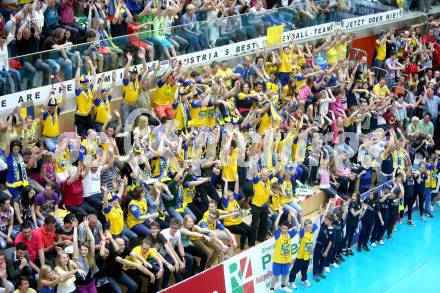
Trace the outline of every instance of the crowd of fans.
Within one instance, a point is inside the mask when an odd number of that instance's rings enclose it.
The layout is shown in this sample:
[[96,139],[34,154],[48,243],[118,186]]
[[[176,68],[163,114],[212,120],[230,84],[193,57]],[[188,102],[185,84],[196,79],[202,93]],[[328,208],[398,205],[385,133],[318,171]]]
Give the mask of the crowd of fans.
[[[139,47],[145,48],[147,60],[167,60],[179,54],[189,53],[265,35],[265,29],[270,26],[284,24],[285,30],[289,30],[340,19],[338,12],[350,10],[350,1],[346,0],[331,1],[297,0],[290,1],[238,0],[154,1],[120,0],[116,1],[92,0],[59,0],[34,0],[1,0],[0,8],[0,95],[50,84],[55,79],[71,80],[79,65],[75,52],[79,51],[84,65],[86,55],[91,58],[98,72],[102,72],[121,67],[126,63],[126,52],[135,53]],[[81,72],[86,73],[88,69],[85,65]]]
[[[98,47],[89,47],[84,54],[66,51],[66,31],[80,37],[82,28],[64,17],[62,30],[54,28],[42,45],[59,49],[56,57],[52,51],[42,58],[24,62],[23,67],[48,65],[49,71],[65,66],[75,80],[76,109],[72,134],[59,132],[66,91],[60,98],[52,90],[39,118],[25,114],[18,109],[0,121],[0,279],[4,292],[33,292],[32,288],[44,292],[121,292],[120,283],[131,292],[155,292],[170,285],[171,274],[179,282],[224,260],[235,252],[251,247],[273,234],[277,240],[293,236],[293,231],[300,231],[301,244],[288,281],[293,289],[296,274],[301,270],[303,285],[308,286],[307,269],[313,254],[313,280],[318,281],[344,261],[344,256],[352,255],[352,239],[358,223],[362,222],[357,251],[384,243],[385,233],[390,240],[398,221],[402,223],[406,207],[409,226],[415,226],[411,208],[418,198],[419,218],[432,217],[437,186],[438,159],[440,51],[437,21],[431,19],[428,32],[417,26],[406,31],[382,33],[377,39],[373,68],[359,50],[348,59],[353,35],[337,34],[315,43],[291,44],[278,50],[257,52],[256,56],[247,56],[233,69],[225,62],[215,62],[199,71],[184,68],[176,61],[163,75],[158,76],[159,66],[149,69],[146,63],[156,52],[149,49],[152,43],[125,51],[109,45],[111,61],[125,65],[122,88],[115,85],[115,73],[109,81],[98,77],[101,64]],[[297,189],[309,189],[315,184],[331,198],[314,248],[311,234],[316,227],[305,219],[298,201]],[[28,19],[26,8],[8,23],[11,30],[23,21],[17,28],[17,48],[28,48],[44,30],[49,17]],[[127,1],[114,4],[112,26],[120,28],[131,14],[161,10],[156,1],[145,9]],[[274,263],[289,264],[291,253],[290,249],[275,248]],[[184,33],[192,45],[209,46],[196,31]],[[112,109],[111,99],[122,91],[121,109]],[[285,269],[278,266],[273,276],[283,276],[284,291],[288,291]],[[183,20],[196,23],[187,4]],[[31,15],[46,4],[39,2],[28,7]],[[73,11],[71,1],[61,3]],[[381,187],[365,196],[361,196],[376,186]],[[84,37],[95,40],[88,30]],[[54,3],[47,3],[44,15]]]

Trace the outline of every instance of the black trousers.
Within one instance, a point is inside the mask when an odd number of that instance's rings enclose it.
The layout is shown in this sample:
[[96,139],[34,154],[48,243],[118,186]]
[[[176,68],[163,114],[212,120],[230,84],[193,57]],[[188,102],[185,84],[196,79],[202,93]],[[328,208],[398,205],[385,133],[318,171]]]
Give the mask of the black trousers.
[[197,221],[200,221],[202,219],[203,215],[203,208],[200,206],[202,205],[201,202],[196,203],[196,202],[192,201],[194,202],[188,204],[187,207],[193,212],[196,217]]
[[[149,279],[150,278],[146,276],[138,270],[136,269],[130,269],[125,271],[126,274],[138,285],[138,289],[136,293],[141,293],[142,291],[143,280],[140,276],[144,276]],[[159,291],[159,280],[156,279],[154,283],[149,282],[148,287],[148,292],[150,292],[154,293]],[[156,265],[152,265],[153,267],[149,269],[148,270],[154,274],[156,275],[159,270],[159,269]]]
[[417,197],[419,201],[419,210],[420,216],[423,216],[425,212],[424,209],[424,196],[423,192],[416,192],[415,194],[414,201],[414,203]]
[[334,232],[334,237],[332,247],[330,250],[329,255],[329,263],[334,263],[337,255],[340,255],[340,250],[342,245],[343,237],[343,231],[341,230],[339,231],[335,229]]
[[268,206],[258,207],[252,204],[251,205],[252,217],[251,226],[256,234],[256,239],[261,242],[266,241],[268,216],[269,212]]
[[294,282],[299,271],[301,271],[301,279],[302,281],[306,281],[307,279],[307,272],[310,260],[306,260],[300,259],[296,258],[298,259],[295,259],[293,266],[289,274],[289,282]]
[[240,235],[240,248],[243,249],[245,248],[246,240],[248,240],[248,246],[251,247],[255,245],[255,230],[250,226],[243,222],[237,225],[226,226],[231,233]]
[[387,237],[391,236],[395,222],[396,219],[398,214],[399,206],[390,205],[389,208],[389,217],[387,222],[385,222],[387,233]]
[[75,215],[77,219],[82,219],[88,215],[94,213],[95,211],[95,209],[91,206],[90,206],[85,200],[81,206],[65,206],[67,210]]
[[74,123],[76,127],[77,133],[80,136],[85,136],[88,129],[92,129],[93,128],[93,124],[92,119],[90,114],[86,116],[82,116],[77,114],[75,114]]
[[384,225],[381,223],[379,218],[377,214],[376,213],[375,220],[373,230],[371,234],[370,241],[372,243],[378,241],[380,241],[382,238],[386,229],[386,223],[388,223],[384,220],[388,220],[388,211],[381,210],[382,218],[384,222]]
[[322,254],[324,250],[324,246],[320,243],[316,242],[313,254],[313,275],[318,275],[322,274],[324,267],[324,257]]
[[342,248],[346,249],[350,249],[352,245],[352,242],[354,234],[358,226],[359,222],[359,221],[347,222],[346,225],[346,233],[343,241]]
[[361,221],[362,225],[358,242],[358,247],[365,247],[368,245],[368,241],[370,237],[371,233],[374,223],[374,218],[364,216]]
[[[192,245],[188,245],[190,246],[184,247],[185,253],[187,253],[193,256],[193,257],[197,257],[200,258],[199,268],[200,272],[204,270],[205,270],[207,262],[209,256],[205,253],[206,252],[198,247]],[[195,272],[196,267],[194,264],[193,267],[192,275],[195,275],[196,271]]]
[[203,210],[207,210],[208,208],[209,202],[208,197],[216,201],[221,208],[221,200],[214,186],[211,182],[206,182],[196,187],[200,197]]
[[[408,212],[407,210],[408,216],[408,220],[411,221],[412,219],[412,211],[415,200],[416,199],[415,196],[407,197],[405,195],[404,200],[404,208],[408,207]],[[400,217],[403,218],[404,216],[404,210],[400,212]]]

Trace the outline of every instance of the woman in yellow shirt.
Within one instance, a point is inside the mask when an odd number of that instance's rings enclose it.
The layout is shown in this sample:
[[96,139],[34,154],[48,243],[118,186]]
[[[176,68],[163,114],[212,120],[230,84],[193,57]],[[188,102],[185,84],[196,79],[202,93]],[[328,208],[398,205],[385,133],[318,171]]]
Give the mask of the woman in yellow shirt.
[[150,233],[150,219],[154,220],[158,215],[157,213],[151,214],[147,214],[148,206],[145,194],[144,193],[144,187],[136,186],[133,190],[132,198],[128,205],[128,209],[126,221],[127,227],[133,232],[140,236],[144,237]]
[[238,174],[236,180],[235,178],[234,192],[228,191],[228,182],[224,179],[225,183],[222,200],[222,205],[225,211],[234,213],[224,219],[224,224],[231,233],[235,234],[240,235],[240,249],[245,250],[246,240],[248,241],[248,247],[253,247],[255,244],[255,232],[253,228],[247,224],[242,221],[241,214],[241,209],[239,204],[237,201],[239,198],[239,185]]

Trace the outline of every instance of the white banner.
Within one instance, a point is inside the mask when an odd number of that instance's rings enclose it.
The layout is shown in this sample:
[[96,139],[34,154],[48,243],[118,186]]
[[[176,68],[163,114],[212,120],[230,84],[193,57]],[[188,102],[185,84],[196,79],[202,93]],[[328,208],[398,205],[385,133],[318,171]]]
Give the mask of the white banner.
[[[272,262],[275,240],[276,239],[272,238],[251,248],[227,260],[223,263],[224,269],[224,276],[226,292],[239,292],[252,293],[267,292],[270,286],[272,275]],[[296,259],[296,256],[299,244],[299,233],[291,240],[292,250],[292,260]],[[319,228],[315,231],[314,239],[315,241],[319,231],[320,223],[320,216],[318,215],[313,222],[317,224]]]
[[[257,43],[260,48],[265,48],[266,37],[260,37],[254,39],[240,42],[184,55],[179,56],[175,59],[181,60],[184,67],[195,67],[205,65],[215,61],[221,60],[253,53],[257,48]],[[7,95],[0,97],[0,114],[9,113],[10,111],[24,102],[32,100],[36,106],[43,105],[46,101],[51,87],[50,85]],[[387,22],[398,19],[402,16],[402,8],[381,13],[343,20],[341,24],[344,32],[348,32],[354,29],[374,24]],[[287,44],[291,42],[291,35],[297,41],[301,42],[309,39],[322,37],[335,32],[336,28],[336,24],[333,22],[286,32],[283,35],[283,44]],[[67,87],[67,99],[71,100],[74,96],[74,83],[72,80],[63,82]],[[161,62],[161,73],[169,68],[170,61],[166,60]],[[122,75],[123,69],[117,69],[117,85],[122,84]],[[61,84],[55,84],[54,86],[57,93],[61,95],[62,91]],[[110,80],[111,70],[105,73],[108,80]],[[158,60],[147,64],[150,66],[157,64]]]
[[[241,56],[255,52],[258,44],[259,48],[265,48],[266,37],[260,37],[254,39],[192,53],[179,56],[175,59],[181,60],[184,68],[192,68],[208,64],[215,61]],[[14,108],[19,106],[24,102],[33,100],[35,107],[46,103],[52,85],[39,87],[24,91],[3,96],[0,99],[0,113],[10,112]],[[323,36],[333,32],[335,26],[333,22],[301,29],[283,33],[283,44],[291,43],[291,35],[298,41],[304,40],[309,38]],[[74,98],[74,80],[62,82],[67,88],[67,100]],[[115,70],[117,74],[117,84],[121,86],[122,82],[123,68]],[[166,71],[170,65],[170,60],[161,61],[161,72]],[[62,91],[61,83],[58,83],[54,85],[57,94],[61,95]],[[112,70],[104,73],[108,81],[110,82]],[[158,61],[148,63],[149,68],[158,63]]]
[[402,17],[403,11],[402,9],[397,9],[393,10],[387,11],[386,12],[352,18],[342,20],[342,28],[344,32],[348,32],[358,28],[372,25],[380,23],[388,22],[396,20]]

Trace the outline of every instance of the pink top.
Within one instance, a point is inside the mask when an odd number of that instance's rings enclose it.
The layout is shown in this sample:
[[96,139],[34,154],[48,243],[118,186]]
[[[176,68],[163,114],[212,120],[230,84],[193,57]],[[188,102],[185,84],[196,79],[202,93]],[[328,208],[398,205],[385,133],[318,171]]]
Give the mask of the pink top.
[[56,179],[56,175],[55,173],[53,164],[49,163],[44,163],[42,166],[42,168],[44,168],[46,172],[46,176],[49,177],[47,178],[54,181]]
[[319,173],[320,177],[320,188],[329,188],[330,186],[330,174],[328,170],[325,170],[321,169]]
[[308,85],[304,85],[301,89],[299,94],[298,95],[298,100],[303,100],[305,102],[307,101],[307,97],[312,94],[311,89]]
[[340,99],[336,99],[336,101],[332,103],[330,103],[329,108],[334,112],[335,116],[335,118],[339,117],[341,112],[344,111],[342,103]]
[[71,2],[65,3],[63,0],[60,5],[60,20],[62,24],[72,24],[74,21],[74,13],[73,2]]

